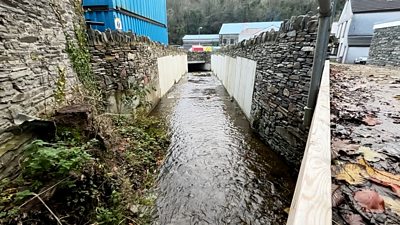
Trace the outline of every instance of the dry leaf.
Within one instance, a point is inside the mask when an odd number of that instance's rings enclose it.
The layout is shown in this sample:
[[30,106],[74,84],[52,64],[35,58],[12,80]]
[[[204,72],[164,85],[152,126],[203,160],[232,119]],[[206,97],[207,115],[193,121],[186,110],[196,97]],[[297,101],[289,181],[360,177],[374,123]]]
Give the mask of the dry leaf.
[[395,175],[385,171],[376,170],[376,169],[368,165],[366,161],[364,159],[360,159],[359,162],[361,165],[365,166],[368,176],[372,178],[386,183],[395,185],[400,186],[400,177],[399,175]]
[[338,155],[339,151],[342,151],[349,155],[355,154],[357,150],[358,150],[360,146],[356,144],[350,144],[350,141],[348,140],[334,140],[332,143],[332,151]]
[[352,185],[356,185],[361,184],[365,182],[365,178],[367,175],[360,165],[349,163],[341,167],[339,171],[336,175],[336,179],[340,180],[344,180],[348,183]]
[[343,203],[345,199],[342,193],[339,188],[335,190],[332,195],[332,206],[335,207],[336,207],[342,204]]
[[381,181],[371,177],[369,179],[374,182],[377,183],[378,183],[384,186],[390,187],[395,194],[399,197],[400,197],[400,186],[393,184]]
[[364,117],[362,121],[365,125],[369,126],[373,126],[381,124],[381,122],[376,119],[378,118],[376,118],[371,115],[368,115]]
[[400,100],[400,95],[397,95],[393,97],[396,98],[394,99]]
[[384,207],[384,201],[378,193],[374,191],[370,190],[363,190],[355,193],[354,199],[358,202],[358,204],[365,208],[366,212],[367,211],[379,213],[383,213],[385,208]]
[[400,215],[400,202],[399,200],[395,200],[391,198],[386,196],[382,196],[383,199],[385,203],[386,208],[388,208],[393,212],[397,214],[399,217]]
[[290,212],[290,208],[285,208],[284,211],[285,213],[289,214]]
[[350,213],[352,214],[346,214],[344,218],[346,222],[350,225],[365,225],[363,221],[361,216],[358,214],[354,214]]
[[361,146],[358,150],[357,152],[361,154],[363,154],[365,160],[369,161],[370,162],[377,162],[382,159],[383,160],[387,159],[386,158],[386,156],[377,152],[376,152],[372,150],[368,147]]

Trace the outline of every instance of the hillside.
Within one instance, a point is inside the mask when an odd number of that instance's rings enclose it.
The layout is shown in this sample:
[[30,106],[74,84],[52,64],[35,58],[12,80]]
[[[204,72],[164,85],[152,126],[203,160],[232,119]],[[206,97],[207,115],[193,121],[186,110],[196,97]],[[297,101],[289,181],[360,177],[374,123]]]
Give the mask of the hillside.
[[[171,44],[181,44],[181,38],[186,34],[196,34],[199,27],[203,27],[201,32],[205,34],[210,33],[218,33],[222,23],[235,22],[246,22],[267,21],[282,20],[287,19],[294,15],[306,14],[311,11],[316,12],[317,4],[315,0],[248,0],[244,1],[240,0],[167,0],[168,8],[168,15],[169,37]],[[344,0],[339,0],[339,5],[343,5]]]

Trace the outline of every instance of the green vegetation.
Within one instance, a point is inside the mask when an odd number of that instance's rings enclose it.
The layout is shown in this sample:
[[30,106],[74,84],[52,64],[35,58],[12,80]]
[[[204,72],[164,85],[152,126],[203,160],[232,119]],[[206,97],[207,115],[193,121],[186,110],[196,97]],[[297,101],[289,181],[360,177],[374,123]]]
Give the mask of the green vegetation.
[[[80,0],[73,0],[75,10],[78,15],[82,15],[74,24],[74,31],[75,37],[71,37],[68,33],[64,32],[67,39],[67,44],[66,49],[68,53],[72,63],[73,68],[77,75],[80,81],[86,90],[95,100],[100,101],[101,97],[101,93],[96,82],[91,66],[91,55],[88,46],[88,44],[85,21],[83,15],[83,10]],[[99,106],[97,101],[95,106]]]
[[58,79],[56,83],[56,85],[55,94],[54,94],[56,102],[60,103],[64,102],[66,94],[65,95],[66,77],[66,72],[65,68],[59,66],[58,69]]
[[153,189],[156,177],[169,143],[169,139],[163,122],[140,112],[135,116],[123,116],[102,117],[101,122],[106,124],[108,136],[111,146],[107,148],[99,139],[90,139],[90,135],[83,128],[62,126],[57,130],[57,138],[52,142],[37,140],[26,147],[25,156],[21,162],[19,176],[13,179],[3,179],[0,183],[0,224],[30,224],[30,221],[36,221],[35,224],[56,224],[60,222],[64,224],[102,224],[106,225],[131,224],[150,224],[155,203],[156,196]]
[[[79,80],[83,86],[85,93],[96,107],[100,107],[102,99],[101,93],[96,82],[91,66],[91,56],[88,45],[85,21],[83,16],[83,10],[80,0],[70,0],[74,8],[77,15],[82,15],[74,21],[74,34],[72,37],[65,26],[65,22],[60,11],[59,0],[51,0],[50,5],[59,23],[63,29],[64,34],[66,38],[66,49],[72,64],[73,69],[76,73]],[[59,71],[60,76],[57,83],[56,99],[59,103],[63,101],[65,94],[63,89],[58,87],[64,87],[66,83],[62,83],[63,78],[65,82],[65,71]]]

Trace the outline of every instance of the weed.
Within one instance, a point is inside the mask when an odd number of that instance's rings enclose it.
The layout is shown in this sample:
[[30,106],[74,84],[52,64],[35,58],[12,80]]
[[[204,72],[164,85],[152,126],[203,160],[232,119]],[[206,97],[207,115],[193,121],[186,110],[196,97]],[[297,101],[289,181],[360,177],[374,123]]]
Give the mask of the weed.
[[52,144],[37,140],[30,145],[26,151],[28,154],[26,158],[22,164],[23,166],[23,175],[27,177],[34,178],[48,179],[65,176],[71,172],[79,170],[82,166],[86,162],[92,158],[85,150],[85,146],[79,147],[69,147],[62,143]]
[[66,69],[63,67],[58,66],[58,75],[59,75],[58,79],[56,83],[55,98],[55,99],[57,103],[61,103],[64,102],[66,94],[65,95],[66,77]]

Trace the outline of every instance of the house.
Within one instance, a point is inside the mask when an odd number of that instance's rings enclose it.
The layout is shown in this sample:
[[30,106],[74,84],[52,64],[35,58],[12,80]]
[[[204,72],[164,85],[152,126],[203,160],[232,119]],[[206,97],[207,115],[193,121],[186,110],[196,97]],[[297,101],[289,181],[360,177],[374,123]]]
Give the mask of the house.
[[337,56],[337,61],[343,63],[354,63],[354,60],[359,57],[364,57],[368,56],[372,38],[374,32],[373,28],[375,24],[394,21],[400,19],[400,0],[347,0],[339,20],[338,23],[338,29],[336,36],[339,41],[339,46]]
[[282,23],[282,21],[275,21],[273,22],[260,22],[238,23],[227,23],[223,24],[220,30],[219,35],[221,45],[228,45],[235,44],[242,40],[248,39],[252,37],[261,31],[279,30]]
[[194,46],[194,45],[209,46],[219,46],[219,35],[217,34],[203,34],[199,35],[185,35],[182,39],[183,43],[183,47],[188,50]]
[[238,42],[240,42],[244,40],[248,40],[252,38],[257,36],[262,33],[265,32],[273,30],[277,31],[281,28],[277,26],[270,26],[270,27],[262,29],[263,28],[247,28],[242,31],[239,35],[239,39]]
[[151,0],[143,1],[121,0],[116,1],[114,0],[82,0],[82,5],[85,12],[85,17],[87,25],[94,29],[101,31],[104,31],[108,29],[113,30],[118,30],[126,32],[131,32],[141,36],[148,36],[151,40],[160,42],[167,45],[168,43],[167,14],[167,9],[166,0]]

